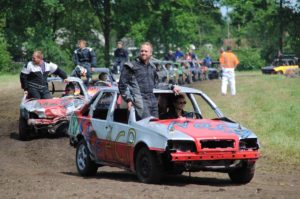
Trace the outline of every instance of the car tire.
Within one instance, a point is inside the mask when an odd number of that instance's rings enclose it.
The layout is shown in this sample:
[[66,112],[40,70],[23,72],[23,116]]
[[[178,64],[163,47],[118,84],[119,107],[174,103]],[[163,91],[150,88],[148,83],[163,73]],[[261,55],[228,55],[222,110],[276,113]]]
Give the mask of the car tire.
[[97,172],[98,166],[91,160],[90,156],[91,154],[87,146],[87,144],[85,140],[83,138],[78,144],[76,150],[76,165],[78,173],[82,176],[92,176],[96,174]]
[[19,122],[19,139],[23,141],[27,140],[29,136],[29,127],[25,118],[24,119],[20,113]]
[[162,165],[160,165],[157,157],[155,153],[150,151],[148,148],[144,147],[139,150],[137,154],[135,163],[136,173],[139,180],[144,183],[156,183],[160,182],[162,175]]
[[57,134],[57,136],[68,136],[68,128],[69,124],[67,123],[65,124],[63,124],[57,129],[55,134]]
[[255,164],[250,164],[244,163],[242,167],[237,168],[228,172],[230,178],[233,183],[241,184],[245,184],[250,182],[253,179],[255,171]]

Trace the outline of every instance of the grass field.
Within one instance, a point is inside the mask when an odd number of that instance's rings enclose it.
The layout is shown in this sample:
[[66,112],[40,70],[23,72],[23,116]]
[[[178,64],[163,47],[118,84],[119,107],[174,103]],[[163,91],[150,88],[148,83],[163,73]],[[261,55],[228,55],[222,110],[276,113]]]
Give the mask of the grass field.
[[241,124],[250,129],[257,134],[260,140],[262,154],[264,158],[274,162],[292,164],[290,165],[300,164],[300,91],[299,87],[300,83],[300,78],[288,78],[278,75],[263,75],[259,72],[239,72],[236,77],[237,91],[237,95],[233,97],[229,95],[225,96],[221,96],[220,92],[221,82],[220,80],[203,81],[195,84],[195,87],[202,90],[212,98],[226,116],[240,122]]
[[[260,140],[262,154],[264,158],[275,163],[286,163],[292,165],[300,165],[300,87],[300,78],[288,78],[278,75],[263,75],[259,72],[239,72],[236,77],[237,85],[237,95],[233,97],[229,95],[225,96],[221,96],[220,91],[221,84],[220,80],[213,80],[197,82],[193,86],[204,91],[220,108],[225,115],[230,118],[239,122],[244,126],[250,129],[257,134]],[[20,88],[19,83],[18,75],[0,75],[0,92],[5,86],[7,90],[14,90],[17,92],[23,92],[15,88]]]

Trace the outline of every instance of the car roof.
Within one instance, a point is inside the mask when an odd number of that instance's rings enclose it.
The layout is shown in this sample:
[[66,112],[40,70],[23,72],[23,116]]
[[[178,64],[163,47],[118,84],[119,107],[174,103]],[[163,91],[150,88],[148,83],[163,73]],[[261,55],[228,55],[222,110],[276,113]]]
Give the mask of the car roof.
[[107,68],[93,68],[93,72],[96,73],[110,73],[110,70]]
[[[60,82],[58,81],[62,82],[63,80],[59,77],[48,77],[47,80],[49,82]],[[68,78],[67,76],[67,80],[70,81],[79,82],[83,83],[83,82],[80,78],[74,77],[69,76]]]
[[[204,93],[200,90],[188,87],[178,86],[176,86],[180,89],[180,93],[197,93],[201,94]],[[166,93],[173,93],[173,91],[169,89],[155,89],[153,90],[155,94]],[[119,92],[119,90],[117,86],[114,86],[110,87],[105,87],[101,88],[101,91],[115,91]]]

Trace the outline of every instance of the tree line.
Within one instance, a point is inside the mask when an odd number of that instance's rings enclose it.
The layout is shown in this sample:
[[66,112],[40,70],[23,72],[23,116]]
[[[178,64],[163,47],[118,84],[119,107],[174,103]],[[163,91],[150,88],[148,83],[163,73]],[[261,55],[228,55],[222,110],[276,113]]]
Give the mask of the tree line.
[[[41,49],[47,59],[69,68],[74,67],[71,58],[73,52],[79,39],[85,39],[96,51],[99,67],[110,67],[112,58],[111,53],[118,40],[123,40],[126,47],[138,47],[141,42],[150,41],[154,47],[155,57],[160,58],[164,56],[158,52],[166,52],[177,47],[187,50],[192,43],[199,57],[209,53],[217,60],[219,48],[225,45],[234,45],[234,49],[240,58],[242,69],[256,69],[261,67],[272,59],[280,49],[283,52],[292,52],[300,56],[299,0],[176,0],[33,0],[0,0],[0,71],[7,72],[20,71],[18,63],[23,62],[31,58],[31,54],[34,49]],[[226,15],[220,11],[220,7],[228,11]],[[213,48],[206,48],[206,44],[210,44]]]

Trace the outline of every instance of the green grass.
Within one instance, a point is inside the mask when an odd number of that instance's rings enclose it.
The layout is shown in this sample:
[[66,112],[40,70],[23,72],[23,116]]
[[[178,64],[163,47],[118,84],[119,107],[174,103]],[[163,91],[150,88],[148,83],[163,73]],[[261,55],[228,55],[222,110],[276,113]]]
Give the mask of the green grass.
[[[23,89],[22,91],[20,82],[19,78],[19,75],[2,74],[0,76],[0,91],[1,93],[5,91],[16,92],[23,92]],[[18,85],[17,87],[15,86]]]
[[261,150],[263,157],[277,163],[286,163],[292,165],[300,165],[300,159],[300,91],[299,87],[300,83],[300,78],[286,78],[285,76],[273,75],[263,75],[259,72],[238,72],[236,77],[237,95],[233,97],[229,95],[225,96],[220,95],[221,80],[213,80],[196,83],[195,87],[202,90],[207,93],[220,108],[226,116],[240,122],[244,126],[256,133],[259,138],[261,146]]
[[[300,83],[300,78],[287,78],[283,76],[275,75],[263,75],[259,72],[238,72],[236,77],[237,89],[237,95],[233,97],[229,95],[225,96],[220,95],[221,80],[213,80],[197,82],[193,86],[204,91],[220,108],[225,115],[230,118],[240,122],[244,126],[256,133],[260,141],[262,154],[263,158],[275,163],[283,163],[291,165],[300,165],[300,91],[299,87]],[[22,92],[19,81],[18,75],[0,75],[0,90],[3,91],[3,89],[15,92]]]

